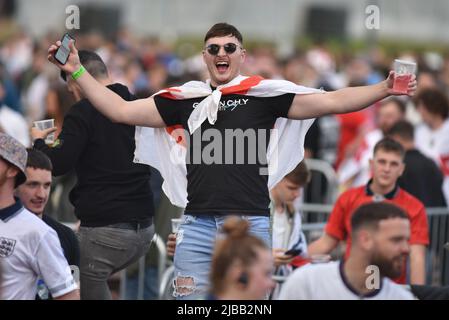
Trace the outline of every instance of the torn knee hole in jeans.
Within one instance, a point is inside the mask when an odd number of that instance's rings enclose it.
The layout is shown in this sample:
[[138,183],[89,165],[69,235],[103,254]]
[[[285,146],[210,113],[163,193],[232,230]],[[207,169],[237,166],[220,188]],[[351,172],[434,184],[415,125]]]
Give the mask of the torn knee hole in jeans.
[[174,292],[173,294],[175,297],[180,296],[186,296],[191,294],[195,291],[196,287],[194,278],[191,276],[182,276],[178,275],[173,281]]

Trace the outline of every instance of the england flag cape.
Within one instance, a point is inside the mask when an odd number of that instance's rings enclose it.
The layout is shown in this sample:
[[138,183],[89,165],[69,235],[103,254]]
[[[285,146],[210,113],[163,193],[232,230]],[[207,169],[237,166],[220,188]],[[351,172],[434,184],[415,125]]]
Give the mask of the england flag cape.
[[[195,81],[188,82],[179,87],[173,87],[159,91],[156,95],[175,100],[179,100],[204,97],[188,118],[188,125],[190,134],[197,130],[206,119],[213,125],[217,120],[219,104],[222,95],[236,94],[257,97],[273,97],[289,93],[298,94],[324,93],[323,90],[304,87],[285,80],[267,80],[257,76],[248,77],[244,76],[237,76],[232,81],[213,90],[210,85],[210,79],[205,82]],[[184,208],[187,206],[186,149],[181,125],[164,128],[137,127],[135,133],[136,148],[133,162],[147,164],[159,170],[164,181],[161,187],[173,205]],[[315,119],[299,120],[294,120],[283,118],[278,118],[271,133],[267,153],[268,175],[268,189],[274,187],[283,177],[294,169],[304,157],[304,143],[305,135]]]

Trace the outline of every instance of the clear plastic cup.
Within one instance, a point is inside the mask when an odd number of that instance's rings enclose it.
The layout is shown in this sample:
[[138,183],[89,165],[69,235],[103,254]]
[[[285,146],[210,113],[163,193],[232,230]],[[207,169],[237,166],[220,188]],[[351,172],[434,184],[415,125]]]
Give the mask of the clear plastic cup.
[[396,59],[394,62],[394,68],[395,76],[393,86],[393,90],[398,93],[407,94],[408,89],[408,85],[410,81],[412,76],[416,71],[416,63],[409,61],[402,60]]
[[[38,128],[40,130],[44,130],[55,127],[54,126],[54,119],[45,119],[47,120],[35,121],[34,123],[34,127]],[[46,145],[50,145],[54,143],[55,141],[55,132],[48,134],[45,140]]]
[[180,218],[172,218],[171,221],[172,229],[172,233],[176,233],[175,234],[178,232],[180,224],[182,223],[182,219]]

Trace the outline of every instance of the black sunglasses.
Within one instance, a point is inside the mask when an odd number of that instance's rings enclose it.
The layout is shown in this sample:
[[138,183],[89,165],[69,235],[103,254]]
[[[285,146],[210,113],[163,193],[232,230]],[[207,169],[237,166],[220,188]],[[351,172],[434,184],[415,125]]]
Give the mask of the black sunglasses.
[[219,52],[221,47],[223,47],[225,51],[227,54],[231,54],[235,52],[237,48],[237,44],[233,43],[228,43],[222,46],[215,44],[211,44],[206,47],[207,52],[211,55],[217,55]]

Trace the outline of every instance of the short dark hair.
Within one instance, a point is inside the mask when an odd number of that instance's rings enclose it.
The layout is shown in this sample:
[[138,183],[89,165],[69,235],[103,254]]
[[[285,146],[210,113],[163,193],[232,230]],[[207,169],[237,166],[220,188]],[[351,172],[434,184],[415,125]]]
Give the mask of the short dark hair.
[[310,172],[307,167],[304,160],[301,162],[288,174],[284,177],[287,179],[291,182],[298,185],[304,186],[309,182],[310,178]]
[[[91,75],[96,79],[108,76],[108,71],[106,65],[98,54],[92,51],[86,50],[79,50],[78,53],[80,62]],[[65,72],[61,70],[61,78],[65,81],[67,80],[67,76]]]
[[373,155],[375,155],[379,149],[388,152],[393,152],[399,154],[403,160],[405,154],[405,150],[403,146],[401,144],[394,140],[389,137],[386,137],[382,139],[375,145]]
[[380,221],[389,219],[398,218],[405,219],[409,220],[409,217],[405,211],[401,208],[391,203],[383,202],[373,202],[366,204],[362,205],[355,210],[351,218],[351,231],[353,234],[359,230],[363,227],[367,227],[377,229]]
[[449,112],[449,104],[448,99],[445,93],[438,89],[431,88],[427,88],[419,92],[414,99],[415,104],[417,107],[420,103],[430,114],[440,115],[444,119],[448,118]]
[[404,114],[406,113],[406,105],[404,101],[396,97],[390,97],[381,101],[380,105],[381,107],[387,104],[392,103],[396,106],[401,113]]
[[28,150],[27,148],[28,155],[26,167],[29,168],[39,169],[46,170],[51,172],[53,169],[53,167],[50,159],[46,154],[39,150],[29,148]]
[[388,136],[392,137],[393,136],[397,136],[405,140],[406,141],[413,141],[414,139],[414,126],[409,122],[404,120],[400,120],[402,121],[399,121],[395,124],[392,127],[388,132]]
[[206,34],[204,40],[205,43],[210,38],[217,37],[232,36],[236,37],[240,44],[243,44],[243,39],[241,34],[237,29],[237,28],[232,25],[222,22],[224,23],[218,23],[212,26]]

